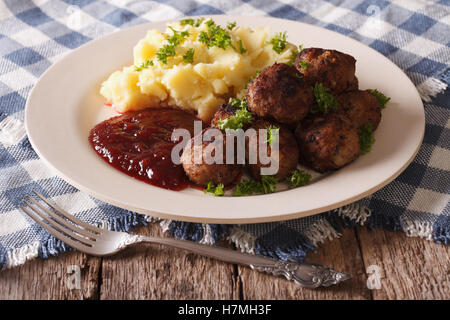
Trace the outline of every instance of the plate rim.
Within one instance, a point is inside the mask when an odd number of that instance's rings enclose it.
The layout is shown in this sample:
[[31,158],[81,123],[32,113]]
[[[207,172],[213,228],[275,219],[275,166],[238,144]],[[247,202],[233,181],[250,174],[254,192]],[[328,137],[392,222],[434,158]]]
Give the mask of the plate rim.
[[[94,39],[73,50],[55,62],[41,75],[31,90],[26,101],[25,110],[25,127],[28,138],[34,150],[42,161],[58,174],[56,175],[81,191],[91,195],[98,199],[123,209],[132,211],[143,214],[161,218],[191,222],[201,222],[227,224],[268,222],[289,220],[313,215],[336,209],[364,198],[373,193],[379,190],[391,182],[396,178],[406,169],[416,156],[422,146],[425,130],[425,115],[423,103],[415,85],[402,69],[386,57],[377,51],[361,42],[349,37],[328,29],[298,21],[267,16],[213,15],[205,15],[201,16],[187,16],[171,19],[154,21],[137,25],[124,29],[113,32],[100,38]],[[225,218],[188,216],[154,211],[148,209],[136,207],[132,205],[123,203],[100,193],[72,179],[67,175],[62,172],[47,159],[40,151],[30,132],[29,123],[29,106],[42,79],[49,73],[59,66],[60,63],[74,55],[77,51],[90,46],[95,46],[97,42],[113,37],[118,33],[125,32],[131,32],[135,29],[144,28],[147,24],[151,29],[150,25],[173,22],[185,18],[198,18],[201,17],[222,17],[243,19],[248,18],[266,19],[299,24],[323,30],[330,33],[343,37],[364,47],[384,60],[401,72],[414,88],[420,102],[423,115],[423,124],[419,141],[413,154],[400,168],[389,177],[382,182],[366,190],[344,200],[309,210],[291,213],[279,214],[261,217],[239,218]],[[275,194],[269,194],[265,195],[258,195],[250,197],[271,196]],[[249,197],[238,197],[244,199]]]

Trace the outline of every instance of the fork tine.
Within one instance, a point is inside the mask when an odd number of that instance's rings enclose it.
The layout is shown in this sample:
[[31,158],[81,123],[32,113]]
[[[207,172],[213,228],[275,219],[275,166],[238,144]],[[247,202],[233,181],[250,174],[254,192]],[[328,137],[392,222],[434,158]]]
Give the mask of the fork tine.
[[82,243],[89,246],[93,245],[94,243],[93,241],[78,235],[71,230],[66,229],[61,225],[56,222],[52,219],[44,214],[35,207],[30,203],[26,201],[23,202],[38,216],[44,221],[49,224],[55,229],[55,228],[60,232],[62,232],[66,234],[72,238],[77,240]]
[[58,239],[64,242],[72,247],[81,251],[85,251],[85,250],[89,249],[89,247],[83,243],[78,242],[71,239],[55,229],[52,228],[41,220],[42,219],[37,218],[35,214],[31,213],[28,209],[22,206],[19,206],[19,208],[35,221],[43,228]]
[[27,198],[37,206],[43,211],[53,218],[55,220],[69,229],[85,237],[95,238],[95,234],[94,234],[88,230],[79,228],[79,227],[74,224],[70,223],[66,220],[62,218],[47,208],[46,208],[32,197],[28,195]]
[[86,229],[95,233],[101,233],[105,230],[102,229],[89,224],[77,218],[61,208],[55,204],[53,204],[46,199],[43,195],[34,190],[31,191],[50,207],[69,220],[74,223]]

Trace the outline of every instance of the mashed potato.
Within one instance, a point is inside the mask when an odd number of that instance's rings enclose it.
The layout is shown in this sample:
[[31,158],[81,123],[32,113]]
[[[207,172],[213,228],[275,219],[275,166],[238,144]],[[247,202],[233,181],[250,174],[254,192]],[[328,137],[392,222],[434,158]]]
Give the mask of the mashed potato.
[[183,20],[177,23],[169,24],[165,33],[155,30],[150,30],[144,39],[140,40],[134,48],[134,65],[126,67],[111,74],[107,80],[102,84],[100,92],[117,111],[122,112],[160,106],[175,106],[195,112],[202,120],[209,121],[219,106],[232,97],[244,95],[246,83],[260,70],[277,62],[289,62],[296,53],[296,47],[286,41],[281,47],[274,47],[273,40],[283,35],[271,33],[269,29],[257,27],[253,28],[234,26],[220,28],[211,20]]

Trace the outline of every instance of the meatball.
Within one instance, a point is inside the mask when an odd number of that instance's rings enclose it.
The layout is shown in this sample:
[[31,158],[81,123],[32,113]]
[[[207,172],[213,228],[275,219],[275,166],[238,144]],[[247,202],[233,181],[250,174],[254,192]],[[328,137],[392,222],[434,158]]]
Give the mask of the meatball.
[[248,109],[261,117],[274,119],[281,123],[290,124],[294,125],[301,121],[309,112],[314,102],[314,95],[309,85],[303,80],[301,75],[294,66],[290,66],[286,64],[277,64],[277,63],[264,69],[248,86],[246,95],[248,104]]
[[301,163],[319,172],[324,172],[338,169],[358,158],[360,151],[360,144],[357,130],[346,116],[338,113],[332,113],[322,117],[317,117],[306,120],[303,124],[299,124],[295,132],[300,152],[300,163]]
[[357,129],[361,128],[364,125],[369,122],[370,122],[374,131],[377,128],[381,120],[381,108],[377,98],[368,91],[363,91],[359,90],[344,93],[338,96],[337,99],[339,103],[339,110],[344,113],[350,120]]
[[[237,165],[235,160],[232,164],[226,164],[225,156],[226,146],[226,139],[224,135],[220,136],[222,141],[218,141],[223,147],[221,156],[218,153],[217,157],[221,159],[222,164],[213,161],[216,156],[216,152],[215,139],[211,139],[214,141],[205,141],[205,131],[212,128],[208,128],[203,130],[201,134],[202,138],[201,145],[195,146],[194,141],[195,137],[189,140],[182,153],[181,160],[184,170],[189,179],[197,185],[206,186],[211,181],[215,184],[221,183],[225,185],[232,183],[237,178],[240,173],[240,166]],[[194,162],[196,158],[201,159],[201,163],[197,163]]]
[[[356,60],[350,55],[334,50],[329,50],[318,48],[308,48],[302,50],[299,54],[296,59],[295,65],[299,72],[303,74],[305,81],[312,86],[319,82],[329,89],[332,93],[337,94],[346,91],[358,89],[358,80],[355,75],[355,66]],[[308,63],[306,67],[302,61]]]
[[[286,127],[273,121],[263,120],[261,119],[256,121],[252,124],[251,128],[255,129],[258,135],[258,129],[265,129],[269,130],[270,126],[279,128],[278,141],[279,146],[278,167],[278,172],[274,175],[278,180],[282,180],[289,176],[293,170],[295,170],[297,166],[299,155],[299,150],[293,133]],[[247,153],[247,164],[246,166],[249,172],[255,179],[259,180],[261,177],[261,168],[271,166],[271,164],[264,164],[260,163],[259,154],[259,146],[258,139],[248,139],[246,155]],[[257,160],[257,164],[249,164],[249,153],[254,152]],[[272,146],[267,141],[267,156],[272,156]]]

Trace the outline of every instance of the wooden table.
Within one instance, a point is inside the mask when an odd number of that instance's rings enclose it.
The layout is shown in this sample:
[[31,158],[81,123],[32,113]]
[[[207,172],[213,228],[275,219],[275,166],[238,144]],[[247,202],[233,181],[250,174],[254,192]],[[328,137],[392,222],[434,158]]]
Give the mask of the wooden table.
[[[340,286],[314,290],[302,288],[284,279],[256,272],[246,268],[216,261],[175,249],[160,246],[142,245],[129,248],[115,256],[106,258],[90,257],[78,252],[67,253],[47,260],[37,259],[17,268],[0,272],[0,299],[450,299],[450,247],[441,245],[420,238],[409,238],[402,232],[369,231],[364,228],[346,229],[341,238],[326,242],[317,253],[310,254],[307,260],[350,272],[354,277]],[[67,284],[70,275],[67,271],[69,266],[79,266],[81,273],[81,289],[68,289]],[[381,288],[369,290],[367,286],[367,280],[375,269],[381,272]],[[141,234],[160,235],[161,231],[157,224],[135,230]]]

